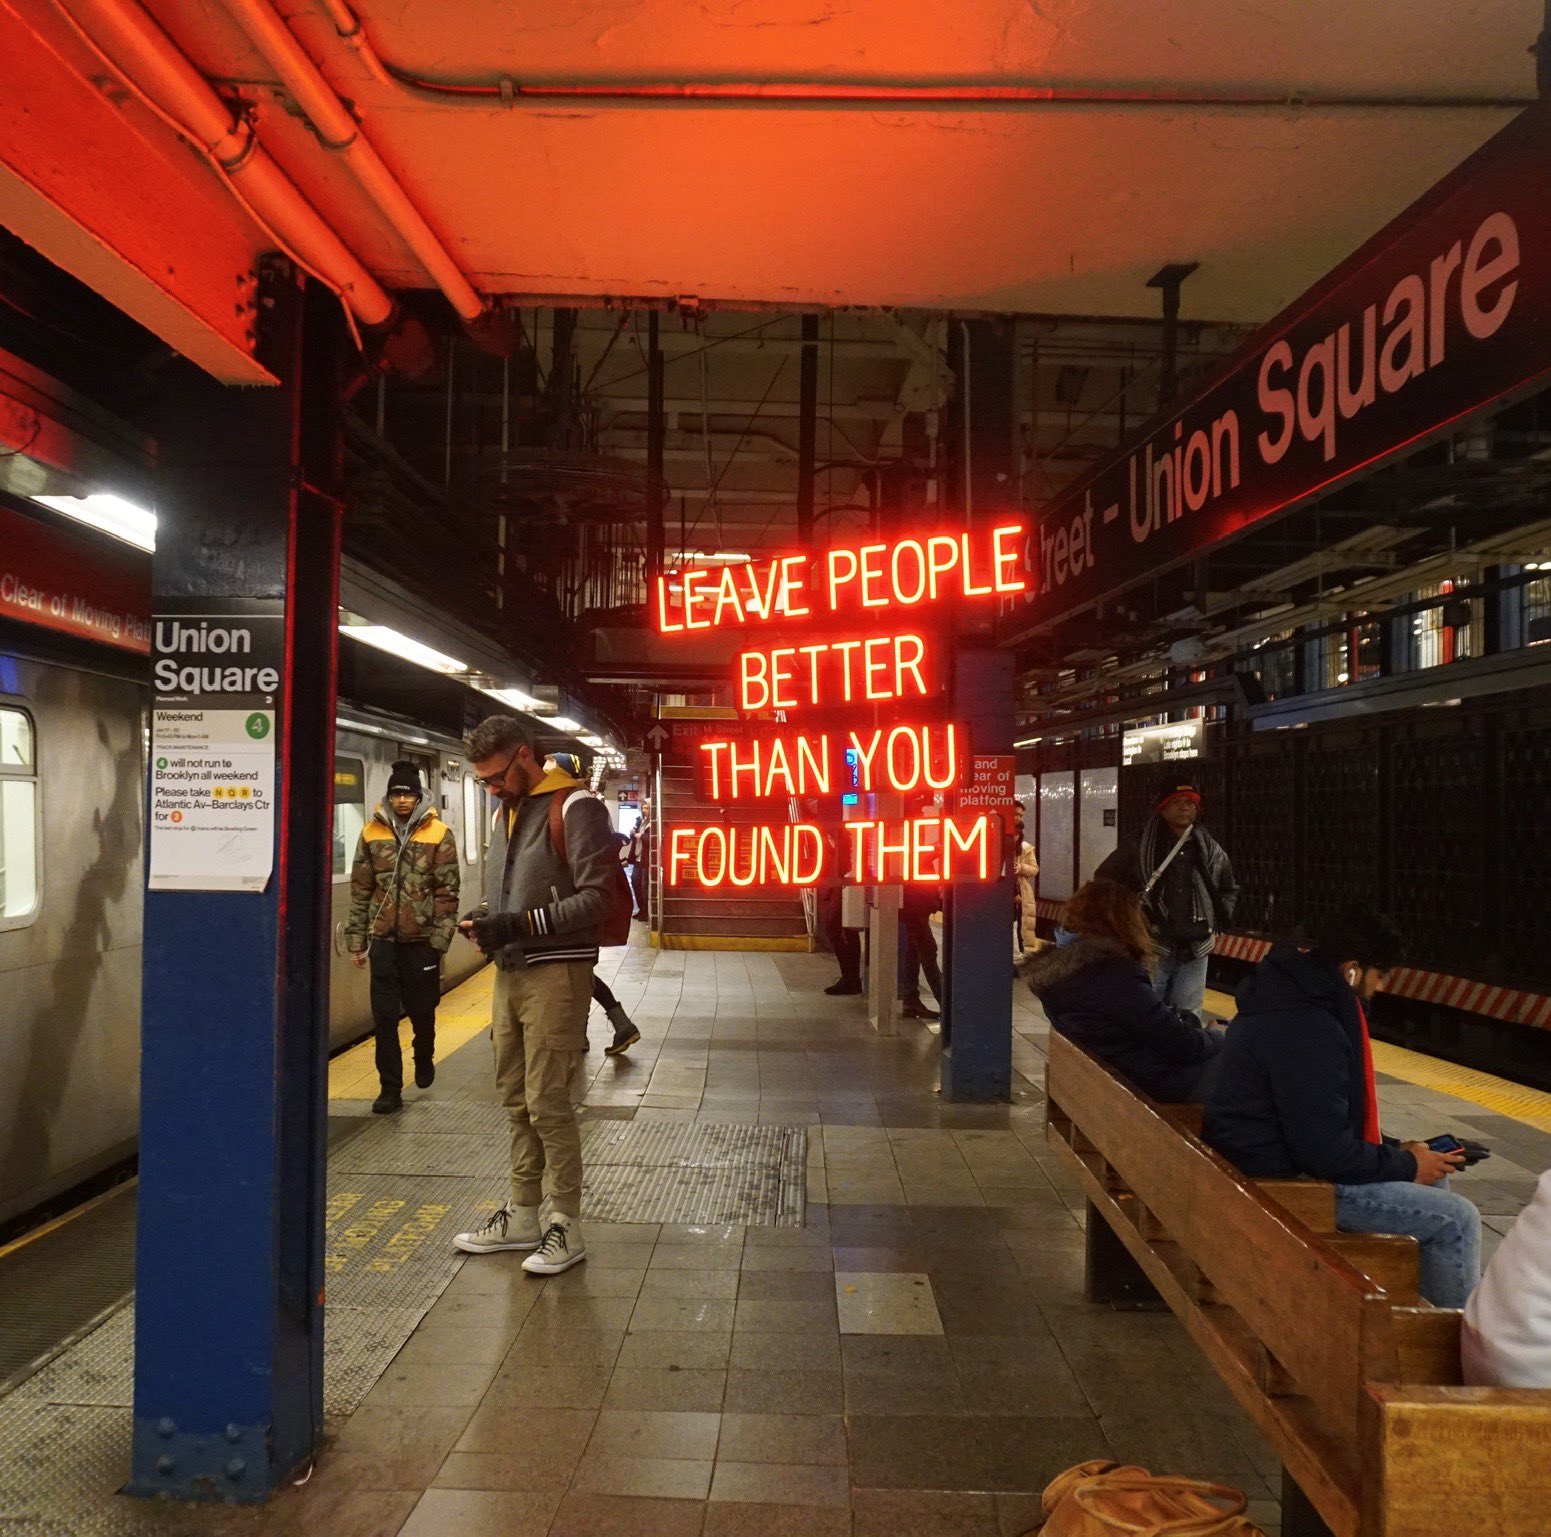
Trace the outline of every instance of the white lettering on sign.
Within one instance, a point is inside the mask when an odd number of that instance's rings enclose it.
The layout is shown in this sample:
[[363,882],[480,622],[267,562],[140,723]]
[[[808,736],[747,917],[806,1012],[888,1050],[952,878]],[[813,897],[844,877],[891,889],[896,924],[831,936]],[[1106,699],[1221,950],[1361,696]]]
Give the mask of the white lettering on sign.
[[[1368,413],[1500,332],[1513,312],[1521,290],[1521,236],[1513,216],[1499,209],[1392,281],[1386,293],[1296,349],[1285,334],[1268,344],[1251,370],[1254,410],[1245,398],[1205,420],[1177,419],[1128,455],[1123,472],[1124,496],[1112,481],[1107,505],[1096,506],[1092,489],[1085,492],[1081,510],[1045,518],[1029,551],[1029,562],[1038,569],[1040,591],[1048,594],[1080,579],[1125,549],[1101,538],[1103,528],[1124,518],[1133,546],[1146,546],[1160,531],[1206,510],[1244,485],[1253,494],[1257,470],[1277,466],[1301,445],[1338,476],[1355,454],[1342,436],[1349,423],[1354,433]],[[1234,526],[1260,515],[1261,509],[1251,508]]]

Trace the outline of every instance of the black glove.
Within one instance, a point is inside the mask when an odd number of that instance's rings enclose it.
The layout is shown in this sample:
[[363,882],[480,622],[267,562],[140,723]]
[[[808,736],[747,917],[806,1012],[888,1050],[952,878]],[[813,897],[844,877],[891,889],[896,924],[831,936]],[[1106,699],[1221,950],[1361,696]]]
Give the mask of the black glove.
[[487,955],[492,955],[509,945],[519,943],[528,937],[528,930],[521,913],[502,912],[474,918],[471,925],[472,938],[480,950]]

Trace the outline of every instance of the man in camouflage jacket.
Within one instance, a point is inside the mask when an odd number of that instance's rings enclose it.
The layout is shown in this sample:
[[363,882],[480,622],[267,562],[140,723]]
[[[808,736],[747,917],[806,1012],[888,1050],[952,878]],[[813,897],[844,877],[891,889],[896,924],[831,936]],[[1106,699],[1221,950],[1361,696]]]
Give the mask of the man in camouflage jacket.
[[456,929],[460,879],[456,841],[423,788],[417,766],[406,761],[393,764],[386,796],[361,834],[351,875],[352,901],[344,935],[357,967],[370,966],[377,1069],[382,1089],[372,1108],[376,1114],[397,1111],[402,1100],[403,1067],[398,1022],[406,1013],[412,1023],[416,1087],[429,1088],[434,1079],[435,1016],[440,994],[440,966]]

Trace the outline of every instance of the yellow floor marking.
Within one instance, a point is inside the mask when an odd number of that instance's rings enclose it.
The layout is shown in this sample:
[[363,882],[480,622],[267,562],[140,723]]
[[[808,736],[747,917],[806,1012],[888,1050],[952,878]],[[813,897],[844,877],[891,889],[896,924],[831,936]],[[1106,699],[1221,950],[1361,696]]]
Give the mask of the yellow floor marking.
[[[494,968],[488,966],[444,995],[438,1010],[436,1060],[441,1061],[489,1027]],[[330,1099],[374,1099],[379,1091],[373,1042],[370,1037],[330,1060],[328,1090]],[[406,1076],[412,1075],[411,1056],[412,1029],[407,1020],[400,1024],[400,1043],[406,1066]]]
[[451,1208],[445,1204],[426,1204],[417,1208],[413,1217],[389,1238],[383,1246],[384,1252],[368,1262],[368,1269],[377,1273],[390,1273],[404,1264],[447,1215]]
[[383,1198],[373,1202],[364,1215],[356,1219],[338,1237],[334,1246],[325,1255],[324,1266],[327,1273],[334,1274],[342,1270],[356,1253],[368,1246],[407,1203],[403,1200]]
[[[1375,1071],[1419,1087],[1447,1094],[1544,1131],[1551,1132],[1551,1094],[1386,1042],[1373,1041]],[[1224,993],[1208,990],[1205,1002],[1209,1011],[1230,1019],[1237,1010],[1233,997]]]

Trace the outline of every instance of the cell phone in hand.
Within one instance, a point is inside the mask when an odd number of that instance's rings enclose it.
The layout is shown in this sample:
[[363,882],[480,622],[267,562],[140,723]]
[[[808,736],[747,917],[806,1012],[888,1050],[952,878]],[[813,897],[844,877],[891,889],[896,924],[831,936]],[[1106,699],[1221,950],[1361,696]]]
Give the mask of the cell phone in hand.
[[1464,1151],[1462,1142],[1451,1134],[1443,1134],[1427,1139],[1426,1146],[1433,1151],[1440,1154],[1449,1154]]

